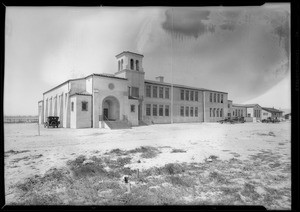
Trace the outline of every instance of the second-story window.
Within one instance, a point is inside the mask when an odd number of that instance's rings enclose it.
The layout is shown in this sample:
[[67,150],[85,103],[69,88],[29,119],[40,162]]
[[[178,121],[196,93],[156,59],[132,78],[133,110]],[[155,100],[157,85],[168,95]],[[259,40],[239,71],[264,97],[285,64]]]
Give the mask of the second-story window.
[[131,96],[134,97],[139,97],[139,88],[137,87],[132,87],[131,90]]
[[223,103],[223,94],[221,94],[221,103]]
[[198,101],[198,91],[195,91],[195,101]]
[[194,101],[194,91],[190,91],[190,100],[193,101]]
[[217,101],[219,104],[220,100],[220,94],[217,94]]
[[157,98],[157,86],[153,86],[153,96],[152,94],[153,98]]
[[216,102],[216,93],[214,93],[214,102]]
[[210,93],[210,102],[212,102],[212,93]]
[[179,99],[184,100],[184,90],[181,90],[180,92],[180,96],[181,98]]
[[187,100],[188,102],[189,98],[189,91],[187,89],[185,92],[185,100]]
[[169,88],[166,87],[165,90],[165,98],[168,99],[169,99]]
[[146,97],[151,97],[151,85],[146,85]]
[[163,87],[159,87],[159,98],[163,98]]

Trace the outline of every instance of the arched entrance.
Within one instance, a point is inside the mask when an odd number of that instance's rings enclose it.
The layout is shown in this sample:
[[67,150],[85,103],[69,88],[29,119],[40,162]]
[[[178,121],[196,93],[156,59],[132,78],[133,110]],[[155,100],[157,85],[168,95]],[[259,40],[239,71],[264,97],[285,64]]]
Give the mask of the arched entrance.
[[104,120],[119,120],[120,118],[120,106],[119,102],[117,98],[112,96],[109,96],[105,98],[102,103],[102,116]]

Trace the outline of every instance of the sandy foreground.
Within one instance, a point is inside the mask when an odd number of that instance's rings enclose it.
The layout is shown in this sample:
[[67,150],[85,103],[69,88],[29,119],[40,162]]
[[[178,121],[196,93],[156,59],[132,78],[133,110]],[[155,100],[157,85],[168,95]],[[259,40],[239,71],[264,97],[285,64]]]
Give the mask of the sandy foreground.
[[[268,151],[281,156],[281,162],[290,162],[291,122],[284,122],[276,124],[253,123],[235,124],[203,123],[166,124],[137,127],[130,129],[119,130],[97,129],[75,129],[53,128],[47,129],[42,126],[40,128],[40,137],[38,134],[38,128],[37,124],[4,124],[5,173],[6,195],[9,195],[9,187],[14,184],[36,174],[43,174],[52,167],[58,167],[65,166],[68,160],[74,159],[80,155],[91,156],[98,156],[113,149],[131,150],[141,146],[152,146],[160,149],[161,153],[156,158],[134,158],[133,162],[129,166],[132,168],[146,169],[155,166],[160,167],[168,163],[195,162],[202,162],[211,155],[215,155],[222,160],[228,160],[232,158],[237,158],[241,160],[251,160],[251,156],[259,153],[263,151]],[[183,153],[171,153],[169,148],[181,149],[187,151]],[[11,150],[19,152],[16,154],[7,154]],[[136,162],[141,159],[141,163]]]

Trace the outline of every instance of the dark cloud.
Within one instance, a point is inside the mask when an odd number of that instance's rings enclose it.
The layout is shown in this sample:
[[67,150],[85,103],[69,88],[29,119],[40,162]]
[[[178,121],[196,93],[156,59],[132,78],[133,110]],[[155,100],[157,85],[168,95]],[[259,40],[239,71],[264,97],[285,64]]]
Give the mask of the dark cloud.
[[236,27],[237,26],[233,23],[224,23],[220,25],[220,28],[224,30],[228,30],[233,31]]
[[192,36],[196,38],[201,35],[207,32],[209,32],[213,33],[215,30],[215,26],[211,24],[207,24],[202,21],[204,20],[208,20],[208,16],[210,15],[210,11],[204,10],[182,9],[168,9],[165,13],[166,18],[164,22],[162,24],[162,28],[168,32],[173,33],[176,37],[178,34],[184,36]]

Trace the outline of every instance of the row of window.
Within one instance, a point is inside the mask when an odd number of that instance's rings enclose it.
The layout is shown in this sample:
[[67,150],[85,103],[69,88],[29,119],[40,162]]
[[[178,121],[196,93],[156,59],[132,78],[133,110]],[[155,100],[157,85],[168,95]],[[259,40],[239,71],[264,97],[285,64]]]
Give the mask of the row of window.
[[180,116],[185,117],[183,116],[188,117],[198,117],[198,107],[193,107],[185,106],[187,107],[181,106],[180,109]]
[[169,99],[170,94],[169,96],[170,91],[169,87],[157,86],[146,85],[146,97],[158,98],[162,98]]
[[221,108],[210,108],[210,117],[223,117],[223,109]]
[[210,102],[214,102],[223,103],[223,94],[215,93],[210,93]]
[[168,105],[164,105],[150,104],[146,104],[146,116],[169,116],[169,112],[170,106]]
[[[82,101],[81,104],[81,111],[88,111],[88,102],[84,101]],[[71,102],[71,110],[73,113],[74,109],[74,102]]]
[[242,109],[235,109],[235,111],[234,109],[232,113],[234,113],[231,115],[235,116],[239,116],[237,117],[244,116],[243,111]]
[[[137,60],[135,60],[135,63],[133,59],[130,59],[130,69],[133,70],[134,70],[134,66],[135,66],[135,70],[139,71],[139,61]],[[118,70],[122,70],[123,68],[123,59],[122,59],[118,61]]]
[[198,91],[188,90],[182,90],[184,89],[180,90],[180,98],[181,100],[192,101],[198,101]]
[[260,112],[261,114],[260,110],[254,110],[254,117],[259,117],[257,118],[261,117]]

